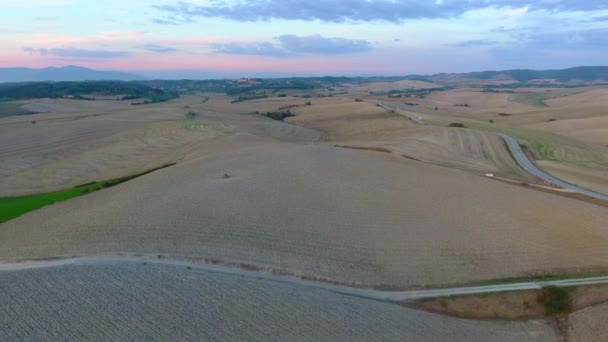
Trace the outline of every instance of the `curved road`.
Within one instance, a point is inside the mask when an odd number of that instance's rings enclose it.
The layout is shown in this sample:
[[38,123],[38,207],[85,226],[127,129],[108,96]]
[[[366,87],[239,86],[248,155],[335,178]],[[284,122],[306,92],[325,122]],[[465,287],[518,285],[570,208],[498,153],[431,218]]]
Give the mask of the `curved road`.
[[[608,195],[590,190],[567,182],[550,175],[541,170],[530,161],[522,150],[518,142],[512,137],[503,133],[497,133],[506,143],[517,163],[525,170],[529,173],[548,182],[559,186],[565,189],[599,199],[604,200],[608,200]],[[388,106],[378,101],[378,105],[387,110],[391,111],[395,111],[418,124],[425,125],[426,123],[420,118],[410,113],[408,113],[398,108]]]
[[548,182],[559,186],[566,189],[599,199],[608,200],[608,195],[586,189],[564,181],[550,175],[544,172],[534,165],[527,157],[516,140],[510,136],[502,133],[498,133],[500,137],[504,140],[518,164],[525,170],[531,174]]
[[516,291],[533,290],[551,285],[565,287],[589,285],[608,284],[608,276],[587,278],[570,279],[547,281],[534,281],[517,283],[436,289],[401,291],[384,291],[343,286],[320,282],[311,281],[293,277],[279,276],[268,273],[246,270],[237,268],[161,258],[125,256],[99,256],[97,257],[81,257],[43,261],[11,263],[0,263],[0,280],[3,272],[11,272],[39,268],[58,267],[72,265],[89,265],[115,263],[148,263],[159,264],[174,267],[184,267],[205,272],[226,274],[253,279],[259,279],[302,287],[321,289],[341,294],[376,300],[391,302],[403,302],[431,298]]

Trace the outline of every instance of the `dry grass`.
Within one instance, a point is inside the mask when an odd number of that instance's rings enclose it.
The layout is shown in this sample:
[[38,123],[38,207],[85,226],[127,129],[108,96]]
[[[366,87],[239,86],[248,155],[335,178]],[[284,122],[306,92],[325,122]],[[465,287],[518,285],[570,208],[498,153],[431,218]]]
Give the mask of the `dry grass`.
[[[0,232],[0,259],[39,258],[56,256],[119,253],[159,254],[240,262],[343,282],[372,286],[380,284],[401,287],[440,285],[523,275],[539,272],[608,267],[608,233],[605,229],[608,212],[602,207],[488,180],[474,176],[389,155],[328,147],[264,141],[241,135],[232,139],[233,146],[132,181],[111,189],[42,209],[2,225]],[[233,177],[224,179],[225,172]]]
[[538,291],[527,291],[525,292],[515,292],[485,295],[466,296],[425,301],[418,304],[420,308],[433,312],[471,319],[509,319],[513,320],[545,318],[545,309],[542,299]]
[[438,88],[442,86],[432,83],[423,81],[415,80],[401,80],[403,81],[389,82],[374,82],[366,84],[352,86],[348,88],[348,92],[354,94],[367,94],[370,92],[387,92],[391,90],[421,89]]
[[338,142],[342,146],[365,146],[394,152],[432,163],[479,173],[491,172],[503,176],[525,181],[535,181],[519,168],[510,156],[503,143],[497,136],[476,130],[460,130],[441,127],[416,125],[397,114],[388,112],[376,106],[374,102],[357,103],[346,99],[328,99],[324,101],[316,102],[311,106],[296,110],[297,117],[288,119],[290,123],[300,126],[314,128],[325,132],[328,140]]
[[[422,301],[416,305],[425,310],[459,317],[475,319],[513,319],[518,320],[541,319],[549,318],[545,305],[542,291],[532,291],[509,292],[494,294],[473,295],[452,297]],[[570,289],[571,307],[573,312],[584,310],[592,306],[608,302],[608,285],[587,286]]]
[[[232,105],[226,96],[212,96],[204,104],[198,95],[156,106],[143,107],[83,118],[54,120],[52,113],[39,116],[50,120],[35,127],[27,122],[1,121],[2,137],[7,143],[2,191],[21,191],[108,178],[97,175],[159,162],[182,161],[176,168],[143,178],[97,194],[47,208],[4,225],[0,233],[0,259],[37,258],[117,252],[159,254],[219,260],[364,286],[414,287],[458,283],[550,271],[606,268],[608,234],[603,228],[608,214],[603,207],[497,182],[444,168],[406,160],[399,154],[444,166],[526,180],[495,135],[476,130],[415,125],[399,116],[376,107],[373,102],[357,102],[348,98],[312,99],[312,105],[293,108],[297,116],[284,123],[241,112],[301,103],[303,99],[271,98]],[[323,137],[334,145],[359,147],[396,154],[374,154],[315,143]],[[196,120],[186,120],[185,113],[191,110],[199,113]]]
[[567,179],[571,182],[580,186],[597,190],[604,193],[608,193],[608,170],[597,170],[555,162],[547,161],[538,161],[537,165],[549,173],[560,178]]
[[603,116],[577,119],[564,119],[548,122],[532,125],[530,127],[572,137],[591,143],[607,146],[608,144],[608,115],[603,114]]
[[[123,105],[122,109],[112,109],[112,105],[99,112],[97,106],[108,101],[86,101],[48,100],[36,102],[37,105],[54,106],[65,112],[33,115],[0,119],[0,196],[10,196],[58,190],[93,181],[118,177],[125,174],[134,173],[157,166],[182,160],[194,154],[203,154],[207,146],[224,137],[241,133],[282,140],[309,141],[320,139],[320,133],[302,128],[253,117],[246,117],[236,114],[221,114],[210,110],[200,103],[200,97],[194,96],[152,106],[131,106]],[[197,120],[187,120],[186,113],[192,109],[200,113]]]

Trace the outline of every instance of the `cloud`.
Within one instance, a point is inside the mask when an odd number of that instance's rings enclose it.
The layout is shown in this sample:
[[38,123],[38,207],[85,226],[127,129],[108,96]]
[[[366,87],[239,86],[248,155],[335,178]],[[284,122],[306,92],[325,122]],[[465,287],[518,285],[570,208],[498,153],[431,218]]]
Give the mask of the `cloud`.
[[48,48],[42,48],[24,47],[22,51],[32,54],[38,54],[42,56],[50,55],[65,58],[76,58],[99,59],[108,59],[126,57],[130,54],[125,51],[96,50],[92,50],[70,47]]
[[294,53],[313,54],[343,54],[359,52],[363,52],[371,50],[371,44],[369,41],[361,40],[354,40],[343,38],[325,38],[320,35],[301,36],[291,35],[282,35],[277,38],[282,47],[287,50]]
[[56,22],[57,20],[57,18],[56,17],[48,16],[39,16],[41,17],[36,17],[35,20],[42,22]]
[[573,30],[552,32],[524,33],[520,33],[517,37],[523,41],[529,48],[544,49],[567,50],[604,50],[608,49],[608,29],[599,29]]
[[498,44],[498,42],[492,40],[484,39],[479,39],[475,40],[470,40],[459,42],[452,44],[447,44],[447,46],[458,47],[464,47],[485,46],[490,46]]
[[353,40],[345,38],[328,37],[328,38],[318,35],[301,36],[293,35],[282,35],[275,38],[275,42],[234,43],[218,44],[210,44],[215,53],[266,56],[282,57],[309,54],[345,54],[363,52],[371,50],[371,42],[363,40]]
[[594,17],[590,19],[584,20],[583,20],[580,22],[587,23],[604,22],[608,21],[608,16],[597,16],[599,17]]
[[565,53],[571,55],[578,52],[585,56],[598,55],[596,54],[604,55],[608,50],[608,29],[589,29],[587,30],[548,32],[544,32],[520,34],[516,40],[510,45],[498,46],[489,50],[489,53],[500,60],[509,61],[522,61],[530,63],[532,61],[551,61],[553,56]]
[[160,25],[178,25],[178,22],[177,22],[173,20],[169,20],[157,18],[155,18],[151,20],[153,22]]
[[532,60],[545,60],[550,57],[550,53],[546,51],[535,49],[531,49],[525,46],[519,45],[512,45],[514,46],[497,47],[489,50],[490,55],[495,56],[498,60],[509,61],[516,61],[529,63]]
[[244,55],[271,56],[276,57],[283,57],[292,55],[287,51],[276,46],[275,44],[267,42],[263,42],[259,43],[237,43],[215,44],[210,45],[213,49],[215,53],[225,54]]
[[154,7],[158,9],[184,18],[203,17],[210,17],[221,18],[238,21],[263,21],[272,19],[337,22],[354,21],[385,21],[398,23],[410,19],[448,18],[459,16],[469,11],[495,7],[511,9],[515,10],[525,8],[529,11],[541,10],[554,11],[587,11],[608,9],[605,0],[503,0],[445,0],[439,1],[399,0],[334,0],[330,2],[291,0],[237,0],[232,2],[220,1],[210,1],[206,3],[198,4],[182,1],[172,5],[159,5]]
[[161,46],[154,44],[148,44],[141,47],[144,49],[151,52],[163,53],[174,52],[178,50],[176,48],[170,47]]

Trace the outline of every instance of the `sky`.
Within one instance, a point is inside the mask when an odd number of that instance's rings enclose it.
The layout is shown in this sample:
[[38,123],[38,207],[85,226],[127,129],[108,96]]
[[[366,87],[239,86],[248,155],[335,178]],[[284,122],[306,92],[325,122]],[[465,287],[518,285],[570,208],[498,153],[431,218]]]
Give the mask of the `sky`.
[[608,1],[604,0],[358,0],[333,0],[313,1],[291,0],[99,0],[0,0],[0,67],[42,67],[75,65],[104,70],[118,70],[157,76],[185,78],[206,73],[243,75],[270,74],[301,75],[387,75],[426,74],[522,68],[549,69],[588,65],[606,65],[608,54]]

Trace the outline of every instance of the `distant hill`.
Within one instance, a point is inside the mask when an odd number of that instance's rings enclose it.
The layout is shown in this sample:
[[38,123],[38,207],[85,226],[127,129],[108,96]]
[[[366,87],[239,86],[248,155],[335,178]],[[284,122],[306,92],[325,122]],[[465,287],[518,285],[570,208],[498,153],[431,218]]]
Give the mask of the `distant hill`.
[[509,76],[514,80],[520,82],[527,82],[538,79],[554,79],[561,82],[576,81],[608,81],[608,67],[591,67],[579,67],[557,70],[532,70],[524,69],[500,71],[492,71],[478,72],[462,74],[462,76],[469,78],[488,79],[494,79],[501,78],[505,76]]
[[65,67],[50,67],[42,69],[20,68],[0,68],[0,82],[32,82],[55,81],[83,81],[106,80],[128,81],[133,80],[141,80],[146,78],[144,77],[123,72],[109,71],[101,71],[75,66],[67,66]]
[[416,75],[407,76],[413,78],[422,79],[441,84],[448,85],[469,84],[510,83],[523,85],[528,84],[548,84],[568,86],[572,86],[601,83],[604,84],[608,83],[608,66],[585,66],[565,69],[553,70],[541,70],[521,69],[497,71],[488,71],[454,74],[456,73],[430,75],[426,76]]

